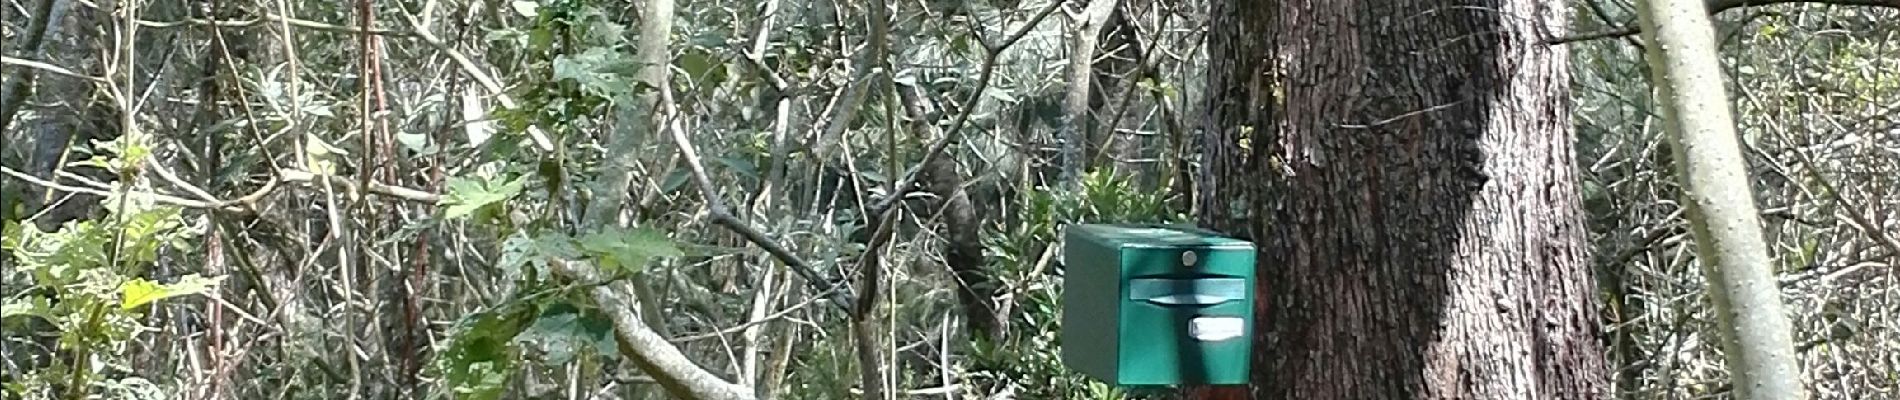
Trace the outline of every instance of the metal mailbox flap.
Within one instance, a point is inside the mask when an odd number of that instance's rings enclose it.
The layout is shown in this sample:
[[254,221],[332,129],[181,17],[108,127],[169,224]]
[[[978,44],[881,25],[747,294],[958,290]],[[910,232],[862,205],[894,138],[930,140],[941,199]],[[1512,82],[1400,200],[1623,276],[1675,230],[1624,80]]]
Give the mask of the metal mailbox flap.
[[1192,279],[1170,278],[1144,278],[1130,280],[1129,295],[1131,300],[1144,301],[1160,305],[1170,305],[1211,306],[1244,299],[1246,294],[1245,278],[1204,278]]

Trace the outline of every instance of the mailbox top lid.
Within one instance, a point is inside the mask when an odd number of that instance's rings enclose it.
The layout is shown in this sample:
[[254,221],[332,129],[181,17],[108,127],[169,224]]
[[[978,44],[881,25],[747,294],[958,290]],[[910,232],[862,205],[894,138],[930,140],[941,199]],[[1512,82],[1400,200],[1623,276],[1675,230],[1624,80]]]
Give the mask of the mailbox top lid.
[[1157,248],[1249,249],[1253,249],[1252,243],[1242,240],[1226,236],[1190,225],[1176,224],[1076,224],[1068,227],[1070,235],[1081,235],[1092,241],[1098,241],[1114,247]]

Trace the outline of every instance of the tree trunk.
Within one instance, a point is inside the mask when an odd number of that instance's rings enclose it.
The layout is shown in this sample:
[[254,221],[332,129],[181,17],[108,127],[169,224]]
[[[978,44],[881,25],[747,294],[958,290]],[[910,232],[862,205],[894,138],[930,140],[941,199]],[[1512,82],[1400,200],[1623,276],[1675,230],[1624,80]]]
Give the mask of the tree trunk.
[[1142,133],[1151,126],[1148,111],[1161,101],[1150,100],[1145,91],[1139,90],[1141,80],[1151,77],[1161,79],[1150,71],[1147,43],[1142,40],[1157,40],[1152,31],[1143,38],[1139,21],[1155,11],[1151,0],[1121,0],[1111,9],[1098,34],[1098,56],[1093,66],[1094,86],[1089,99],[1095,135],[1088,142],[1089,168],[1112,167],[1111,171],[1118,176],[1128,179],[1138,188],[1145,190],[1154,189],[1160,180],[1155,175],[1160,169],[1153,163],[1141,162],[1151,144],[1152,135]]
[[[1283,399],[1494,398],[1599,398],[1606,394],[1607,381],[1576,176],[1569,115],[1567,58],[1563,47],[1543,46],[1541,33],[1567,27],[1565,8],[1529,0],[1342,2],[1299,0],[1267,5],[1237,1],[1213,6],[1208,92],[1202,222],[1213,228],[1252,236],[1259,247],[1260,299],[1251,398]],[[1201,392],[1201,398],[1234,398],[1238,394]],[[1238,220],[1253,228],[1241,233]]]
[[1118,0],[1088,0],[1079,15],[1072,15],[1069,21],[1071,38],[1069,42],[1070,56],[1066,80],[1067,87],[1062,107],[1063,119],[1057,140],[1061,145],[1059,182],[1065,186],[1079,183],[1082,174],[1088,171],[1091,163],[1090,157],[1097,138],[1090,100],[1095,86],[1095,60],[1098,55],[1101,31],[1112,13]]
[[[1195,208],[1198,224],[1233,236],[1250,239],[1259,237],[1257,229],[1271,225],[1271,221],[1250,219],[1260,207],[1256,202],[1267,183],[1256,168],[1262,162],[1242,145],[1244,140],[1256,135],[1258,127],[1269,127],[1273,92],[1260,77],[1267,72],[1266,57],[1270,43],[1264,40],[1271,9],[1266,3],[1240,0],[1211,2],[1207,40],[1208,62],[1200,140],[1202,166],[1195,188]],[[1186,390],[1188,397],[1198,399],[1248,399],[1245,387],[1191,387]],[[1255,317],[1257,333],[1268,318],[1266,300],[1270,298],[1265,283],[1256,287]],[[1253,377],[1260,377],[1265,335],[1253,337]],[[1262,284],[1273,269],[1257,267]],[[1267,260],[1266,253],[1256,259]]]
[[[69,152],[75,144],[87,146],[94,140],[108,140],[118,133],[116,106],[97,100],[99,88],[92,82],[74,77],[40,74],[28,68],[9,68],[5,105],[1,105],[8,125],[28,103],[42,104],[34,109],[33,118],[18,121],[30,139],[19,145],[29,146],[25,173],[51,181],[74,184],[69,178],[57,176],[58,171],[74,172],[105,183],[114,180],[110,173],[91,167],[74,168],[68,165],[90,158],[86,154]],[[104,76],[104,61],[99,58],[106,16],[98,7],[89,7],[66,0],[39,1],[33,12],[44,17],[44,26],[36,26],[39,43],[31,43],[21,56],[63,67],[88,76]],[[42,231],[55,231],[63,223],[97,215],[101,196],[52,190],[32,185],[22,185],[26,215],[35,216],[35,224]]]
[[1792,338],[1792,328],[1784,310],[1749,179],[1716,54],[1716,45],[1708,11],[1699,0],[1640,0],[1638,10],[1646,41],[1651,75],[1658,86],[1663,113],[1675,153],[1677,174],[1686,195],[1682,200],[1698,249],[1698,258],[1705,270],[1722,337],[1721,342],[1738,399],[1805,399]]

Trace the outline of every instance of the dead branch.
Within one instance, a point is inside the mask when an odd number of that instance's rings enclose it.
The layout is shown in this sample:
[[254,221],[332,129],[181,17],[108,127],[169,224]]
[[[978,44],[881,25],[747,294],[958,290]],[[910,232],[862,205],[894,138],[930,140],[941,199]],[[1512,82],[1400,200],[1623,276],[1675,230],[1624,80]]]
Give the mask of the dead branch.
[[[1718,14],[1724,11],[1737,8],[1763,6],[1791,3],[1810,3],[1837,6],[1853,6],[1891,8],[1900,9],[1900,0],[1705,0],[1705,6],[1711,15]],[[1625,22],[1623,28],[1548,39],[1543,42],[1547,45],[1553,45],[1609,38],[1618,38],[1632,36],[1642,32],[1635,22]]]
[[[147,198],[159,204],[180,207],[238,213],[252,213],[255,201],[274,189],[277,181],[273,180],[257,191],[234,200],[215,201],[211,200],[201,201],[159,193],[129,192],[125,194]],[[110,190],[94,187],[83,187],[67,185],[39,178],[4,166],[0,166],[0,173],[30,184],[56,191],[85,194],[106,197],[113,195]],[[96,182],[83,182],[95,186],[104,184]]]
[[[37,4],[26,31],[27,36],[19,54],[28,58],[38,58],[44,45],[44,39],[59,28],[55,20],[60,20],[67,2],[59,0],[40,0]],[[35,68],[21,68],[9,77],[4,88],[0,88],[0,131],[5,131],[19,108],[32,94]]]
[[756,229],[734,216],[725,205],[719,190],[712,184],[702,161],[683,128],[678,126],[677,115],[672,104],[670,91],[661,90],[662,102],[668,111],[668,118],[673,126],[668,129],[668,136],[678,149],[688,168],[693,181],[701,194],[708,210],[709,218],[716,224],[723,226],[763,249],[800,275],[819,293],[830,293],[826,296],[839,308],[849,310],[853,297],[847,288],[840,287],[835,290],[827,285],[831,280],[820,275],[808,263]]

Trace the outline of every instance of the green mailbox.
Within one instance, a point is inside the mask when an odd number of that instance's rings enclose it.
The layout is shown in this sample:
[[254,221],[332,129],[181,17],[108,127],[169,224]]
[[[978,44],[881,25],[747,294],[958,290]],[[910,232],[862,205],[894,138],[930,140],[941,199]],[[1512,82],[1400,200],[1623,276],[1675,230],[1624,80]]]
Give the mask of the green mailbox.
[[1252,340],[1255,249],[1249,242],[1188,226],[1149,224],[1078,224],[1067,226],[1062,245],[1063,276],[1061,346],[1063,363],[1095,379],[1119,386],[1225,385],[1247,383]]

